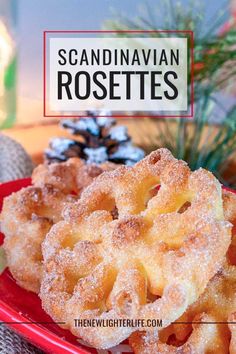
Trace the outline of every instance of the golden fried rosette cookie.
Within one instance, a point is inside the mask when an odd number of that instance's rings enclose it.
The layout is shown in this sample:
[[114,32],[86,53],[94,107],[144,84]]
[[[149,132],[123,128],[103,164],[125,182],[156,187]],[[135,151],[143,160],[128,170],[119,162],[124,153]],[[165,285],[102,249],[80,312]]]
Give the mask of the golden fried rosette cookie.
[[233,343],[235,343],[236,309],[236,267],[231,265],[226,264],[214,277],[210,282],[205,291],[195,303],[191,305],[183,315],[175,322],[166,328],[156,333],[137,332],[131,335],[129,342],[135,353],[136,354],[176,354],[180,353],[197,354],[236,354],[236,348]]
[[50,185],[66,194],[73,192],[79,195],[83,189],[91,183],[93,179],[105,171],[110,170],[117,168],[117,165],[107,162],[103,164],[99,165],[93,164],[88,164],[83,160],[79,158],[71,158],[65,162],[59,163],[51,163],[53,164],[45,163],[40,165],[35,168],[32,175],[32,181],[34,185],[38,187],[42,187],[49,184]]
[[39,291],[42,274],[42,257],[41,244],[53,224],[60,220],[62,210],[66,203],[74,201],[75,197],[70,195],[66,195],[50,186],[42,188],[31,186],[22,189],[6,198],[5,197],[1,217],[1,230],[5,236],[3,246],[6,252],[8,266],[13,276],[19,285],[28,290],[35,292]]
[[235,248],[236,226],[236,194],[223,190],[223,202],[225,218],[233,224],[232,235],[232,240],[226,255],[226,259],[222,267],[210,281],[206,289],[196,302],[190,306],[184,314],[179,319],[169,326],[158,333],[137,332],[131,335],[129,342],[135,353],[136,354],[176,354],[180,353],[193,354],[236,354],[236,267]]
[[44,308],[55,321],[64,322],[64,327],[70,329],[73,334],[81,338],[97,348],[109,348],[121,342],[138,328],[131,327],[109,327],[105,326],[87,327],[75,327],[75,319],[115,320],[120,319],[152,319],[161,318],[165,328],[182,315],[191,304],[195,302],[204,291],[208,282],[220,268],[229,245],[231,236],[231,224],[224,220],[221,185],[212,174],[203,169],[191,172],[186,163],[175,159],[167,149],[159,149],[132,167],[123,166],[111,172],[105,172],[84,190],[79,201],[64,209],[64,219],[52,227],[42,245],[45,268],[40,294]]
[[52,225],[61,219],[61,213],[66,203],[75,201],[83,189],[97,176],[107,169],[114,169],[114,165],[109,163],[99,167],[96,165],[86,165],[85,162],[78,158],[73,158],[64,163],[44,164],[37,166],[33,172],[32,180],[33,186],[25,188],[15,193],[4,199],[2,211],[0,218],[1,224],[1,231],[5,234],[4,247],[6,252],[9,269],[19,285],[26,289],[38,293],[39,291],[43,268],[42,261],[42,257],[41,244]]

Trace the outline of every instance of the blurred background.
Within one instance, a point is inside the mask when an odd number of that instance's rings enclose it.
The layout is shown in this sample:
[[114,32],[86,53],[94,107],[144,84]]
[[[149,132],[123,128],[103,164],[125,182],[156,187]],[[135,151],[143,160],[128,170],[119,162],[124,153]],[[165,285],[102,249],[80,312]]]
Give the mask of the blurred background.
[[[187,0],[176,1],[168,0],[131,0],[127,1],[113,0],[44,0],[40,1],[24,0],[0,0],[0,128],[8,135],[20,142],[36,162],[40,162],[50,137],[55,135],[69,137],[68,133],[58,129],[58,121],[43,117],[43,103],[42,98],[43,86],[43,31],[47,30],[138,29],[156,30],[161,29],[193,30],[195,38],[194,51],[195,96],[194,103],[194,120],[178,119],[152,119],[148,117],[136,124],[130,119],[123,119],[121,123],[126,125],[134,142],[148,152],[160,146],[166,146],[179,158],[185,159],[193,170],[201,166],[211,170],[223,183],[235,187],[236,179],[235,154],[236,146],[236,0],[223,1]],[[37,134],[37,144],[33,142]],[[43,128],[46,123],[47,129]]]
[[[204,0],[195,2],[187,0],[177,1],[171,1],[153,0],[142,1],[138,0],[121,1],[117,0],[102,0],[98,1],[88,0],[45,0],[41,1],[21,0],[0,0],[0,5],[7,7],[13,7],[9,10],[13,19],[13,29],[17,46],[17,60],[18,64],[17,81],[17,98],[18,108],[16,117],[18,123],[27,123],[33,120],[42,118],[42,59],[43,55],[42,50],[42,34],[45,29],[58,29],[62,30],[85,29],[102,29],[109,19],[115,21],[119,18],[122,23],[122,18],[132,21],[138,22],[139,18],[146,20],[150,20],[150,13],[153,24],[156,28],[162,28],[170,16],[172,12],[176,13],[176,9],[183,7],[183,11],[189,10],[189,17],[191,14],[191,9],[194,9],[193,16],[199,15],[203,22],[202,34],[206,33],[212,26],[212,21],[222,16],[221,21],[222,26],[229,16],[231,10],[228,2],[224,0],[214,1],[208,1]],[[219,24],[215,30],[221,28]],[[167,18],[163,20],[163,15]]]

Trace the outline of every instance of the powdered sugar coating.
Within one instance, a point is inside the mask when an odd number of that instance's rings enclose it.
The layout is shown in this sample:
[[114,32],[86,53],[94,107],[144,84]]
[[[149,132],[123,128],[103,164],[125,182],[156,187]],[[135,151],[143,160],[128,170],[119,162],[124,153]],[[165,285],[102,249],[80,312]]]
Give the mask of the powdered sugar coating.
[[42,259],[41,244],[52,225],[60,220],[62,210],[66,204],[75,200],[75,196],[66,195],[59,191],[54,189],[50,186],[45,186],[42,188],[31,186],[19,191],[5,198],[1,215],[1,230],[5,236],[3,246],[6,252],[8,267],[19,285],[28,290],[35,292],[39,292],[42,275]]
[[[132,167],[123,166],[113,171],[102,173],[82,194],[80,200],[64,210],[64,220],[52,227],[43,244],[43,253],[45,265],[45,271],[40,294],[44,308],[55,321],[65,321],[65,326],[75,334],[98,348],[108,348],[119,343],[131,334],[136,328],[109,328],[105,327],[89,328],[75,328],[74,318],[98,318],[102,319],[133,318],[162,318],[164,327],[183,314],[187,307],[196,300],[204,290],[208,281],[220,267],[230,242],[231,225],[224,220],[221,190],[221,186],[211,173],[201,169],[192,173],[185,162],[176,160],[167,149],[159,149]],[[153,188],[160,184],[160,188],[157,194],[153,196]],[[86,248],[87,256],[83,258],[84,241],[88,242]],[[186,202],[190,203],[189,208],[182,209]],[[68,257],[62,257],[66,250]]]
[[149,333],[139,332],[132,334],[129,340],[131,346],[136,354],[170,354],[186,353],[193,354],[198,353],[231,354],[235,354],[236,346],[236,311],[236,259],[233,250],[236,234],[236,195],[230,192],[223,190],[223,201],[225,218],[233,224],[231,244],[227,252],[226,258],[222,266],[217,273],[209,282],[204,292],[187,310],[177,321],[159,332],[151,335]]
[[42,259],[41,244],[52,225],[61,219],[61,212],[67,203],[72,203],[77,200],[82,190],[96,177],[106,169],[112,169],[114,165],[109,163],[99,166],[94,164],[88,165],[82,160],[78,158],[73,158],[64,163],[44,164],[38,166],[33,172],[32,180],[33,186],[28,187],[21,190],[4,199],[3,207],[1,215],[1,231],[5,234],[4,245],[7,256],[7,262],[11,272],[19,285],[28,290],[35,292],[39,292],[43,269]]
[[86,164],[86,162],[80,158],[74,157],[62,163],[55,163],[51,164],[45,163],[38,166],[34,169],[32,176],[32,180],[34,185],[38,187],[42,187],[46,185],[50,185],[64,193],[69,193],[73,192],[79,195],[85,187],[87,187],[93,180],[96,177],[106,170],[112,170],[118,166],[108,162],[100,165],[92,164]]

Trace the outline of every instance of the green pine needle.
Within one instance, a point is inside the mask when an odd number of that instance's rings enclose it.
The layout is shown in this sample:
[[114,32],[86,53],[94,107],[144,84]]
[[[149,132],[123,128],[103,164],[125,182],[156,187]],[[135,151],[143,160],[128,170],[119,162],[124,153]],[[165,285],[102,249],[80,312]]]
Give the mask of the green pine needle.
[[[194,30],[194,45],[195,81],[194,85],[195,115],[191,125],[187,119],[175,119],[177,129],[173,129],[173,119],[156,120],[159,130],[157,140],[161,145],[170,149],[176,157],[186,160],[192,170],[202,167],[209,169],[226,185],[236,188],[236,176],[225,182],[223,175],[236,149],[236,104],[230,111],[226,112],[222,120],[222,124],[215,127],[211,123],[213,109],[222,109],[221,103],[215,99],[215,93],[220,90],[227,90],[231,84],[236,82],[236,52],[235,48],[236,38],[236,29],[231,29],[226,33],[219,35],[220,30],[227,19],[228,3],[224,7],[226,11],[219,11],[213,14],[208,26],[205,25],[205,20],[199,2],[191,2],[189,7],[183,6],[179,3],[175,4],[170,0],[164,0],[155,8],[146,7],[145,14],[141,14],[136,20],[132,21],[121,16],[118,20],[110,20],[105,23],[105,29],[122,30],[134,29],[145,30],[170,29],[175,30]],[[200,63],[200,69],[196,67],[196,63]],[[203,28],[208,28],[204,33]]]

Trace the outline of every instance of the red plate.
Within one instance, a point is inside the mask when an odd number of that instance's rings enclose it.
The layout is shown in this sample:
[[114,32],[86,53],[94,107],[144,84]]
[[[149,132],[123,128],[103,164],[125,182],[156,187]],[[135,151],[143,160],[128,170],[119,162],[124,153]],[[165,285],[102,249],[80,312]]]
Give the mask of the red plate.
[[[0,321],[7,323],[7,325],[23,336],[29,341],[45,351],[55,354],[70,353],[76,354],[101,353],[105,354],[110,352],[115,353],[130,353],[131,351],[127,344],[122,344],[109,351],[98,351],[94,349],[78,343],[78,339],[72,335],[69,331],[64,330],[54,323],[50,317],[43,311],[39,297],[35,294],[25,290],[18,286],[8,270],[5,270],[0,277]],[[3,198],[13,193],[31,184],[31,179],[22,179],[16,181],[10,182],[0,185],[0,209],[1,211]],[[0,245],[3,241],[3,234],[0,233]]]

